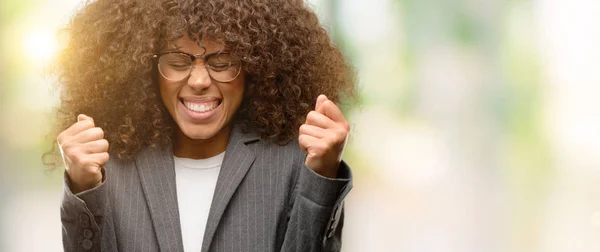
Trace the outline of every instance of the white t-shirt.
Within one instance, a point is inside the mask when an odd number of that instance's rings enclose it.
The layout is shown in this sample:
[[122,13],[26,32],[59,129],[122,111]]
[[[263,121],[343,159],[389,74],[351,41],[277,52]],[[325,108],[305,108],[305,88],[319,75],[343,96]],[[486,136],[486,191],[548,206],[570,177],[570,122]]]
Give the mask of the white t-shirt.
[[179,210],[184,251],[189,252],[199,252],[201,249],[207,220],[218,177],[225,152],[207,159],[194,159],[174,157],[178,203]]

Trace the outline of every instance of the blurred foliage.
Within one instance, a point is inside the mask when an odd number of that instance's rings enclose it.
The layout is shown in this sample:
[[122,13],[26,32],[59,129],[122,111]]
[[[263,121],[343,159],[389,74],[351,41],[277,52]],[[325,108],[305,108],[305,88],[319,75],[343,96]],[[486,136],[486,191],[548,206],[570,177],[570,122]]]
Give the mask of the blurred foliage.
[[[370,5],[385,5],[382,15],[387,17],[385,36],[377,41],[360,41],[361,30],[344,28],[355,19],[370,22],[345,9],[348,5],[359,4],[360,0],[321,0],[317,5],[322,8],[321,17],[328,20],[332,38],[356,69],[360,91],[358,108],[343,110],[353,120],[363,120],[363,114],[381,112],[381,121],[355,122],[364,126],[355,135],[361,134],[376,138],[379,132],[419,136],[420,130],[432,133],[452,160],[464,158],[463,162],[442,165],[449,170],[440,183],[451,181],[462,174],[464,181],[476,184],[481,177],[492,184],[474,188],[478,191],[495,190],[506,196],[507,212],[501,212],[509,227],[502,235],[507,235],[511,247],[524,248],[519,251],[535,251],[542,227],[538,209],[545,201],[555,173],[551,146],[543,125],[544,95],[545,84],[541,78],[544,68],[535,39],[534,2],[530,0],[486,1],[444,0],[405,0],[373,1]],[[45,79],[21,52],[23,19],[31,19],[36,6],[46,2],[39,0],[1,0],[0,9],[0,89],[0,111],[3,115],[0,127],[0,177],[1,183],[0,200],[7,197],[9,192],[59,190],[61,172],[56,172],[47,177],[39,157],[49,146],[49,140],[40,138],[37,142],[20,143],[18,137],[37,133],[39,128],[47,129],[50,122],[33,120],[29,117],[44,116],[51,108],[23,107],[22,99],[35,89],[49,90],[49,84],[30,84]],[[387,172],[401,170],[393,175],[410,176],[402,172],[420,169],[422,167],[380,167],[385,163],[377,156],[370,156],[372,150],[389,153],[380,146],[389,146],[382,141],[393,141],[395,135],[391,134],[376,145],[366,145],[358,139],[349,143],[343,158],[353,167],[358,185],[373,186],[357,188],[361,194],[377,186],[395,189],[392,199],[400,201],[399,196],[418,190],[400,183],[409,179],[394,178]],[[430,74],[445,73],[457,69],[466,76],[467,83],[459,83],[460,94],[473,94],[465,98],[472,98],[450,114],[437,111],[453,104],[454,93],[425,86],[423,79]],[[399,206],[405,207],[432,193],[424,189],[409,202],[394,202]],[[438,54],[437,48],[456,57],[448,66],[436,61],[448,55]],[[426,159],[431,157],[430,153],[409,153]],[[442,108],[430,108],[427,99],[432,100]],[[479,192],[467,191],[461,186],[463,194],[475,194]],[[445,202],[439,193],[436,201]],[[469,168],[461,167],[462,163],[471,164]],[[477,211],[466,207],[460,211]],[[465,57],[474,62],[461,62]],[[57,98],[46,96],[48,100]]]

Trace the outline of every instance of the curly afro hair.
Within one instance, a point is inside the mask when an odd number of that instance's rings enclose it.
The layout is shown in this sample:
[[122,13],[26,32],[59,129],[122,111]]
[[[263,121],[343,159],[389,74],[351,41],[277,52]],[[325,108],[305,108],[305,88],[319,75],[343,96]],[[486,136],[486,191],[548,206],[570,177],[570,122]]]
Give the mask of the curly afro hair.
[[165,46],[186,35],[205,36],[228,46],[234,54],[241,58],[246,79],[245,96],[234,120],[246,131],[254,131],[263,139],[283,145],[297,137],[299,126],[304,122],[306,114],[312,109],[319,94],[326,94],[330,100],[339,103],[343,100],[347,106],[357,98],[353,70],[345,63],[343,55],[333,44],[314,12],[301,1],[277,0],[255,0],[251,1],[225,0],[97,0],[86,4],[73,18],[66,29],[69,39],[68,45],[59,55],[56,67],[61,104],[55,109],[56,124],[49,136],[54,139],[52,149],[43,155],[43,162],[54,167],[57,162],[62,163],[56,141],[58,134],[75,123],[78,114],[83,113],[94,118],[96,125],[104,130],[106,139],[111,143],[109,151],[122,159],[130,159],[144,146],[170,147],[172,141],[175,124],[161,101],[156,76],[156,66],[151,57]]

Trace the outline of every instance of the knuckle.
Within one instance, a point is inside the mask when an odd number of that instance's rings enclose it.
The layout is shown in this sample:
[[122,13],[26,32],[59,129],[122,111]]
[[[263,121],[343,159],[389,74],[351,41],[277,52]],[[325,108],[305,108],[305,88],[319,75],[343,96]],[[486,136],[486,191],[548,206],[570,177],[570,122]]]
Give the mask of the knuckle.
[[61,144],[61,145],[65,143],[68,139],[68,136],[66,132],[64,131],[62,131],[57,137],[57,142]]
[[106,163],[109,159],[109,154],[106,152],[102,152],[104,153],[100,153],[99,157],[99,161],[100,165],[102,165]]
[[94,127],[94,131],[95,133],[100,135],[101,134],[103,135],[104,133],[102,129],[98,127]]
[[306,132],[308,129],[308,125],[304,124],[303,123],[300,127],[299,131],[302,132]]
[[90,129],[89,133],[91,136],[99,139],[104,137],[104,133],[102,129],[98,127],[93,127],[95,128]]
[[299,142],[304,143],[306,141],[306,137],[308,137],[304,134],[300,134],[298,138]]
[[79,121],[79,122],[83,127],[87,129],[90,128],[94,127],[94,123],[90,120],[82,120],[84,121]]
[[67,139],[64,139],[64,142],[60,143],[61,144],[60,146],[62,150],[66,153],[74,153],[77,148],[77,144],[72,141],[68,141]]
[[63,143],[65,144],[61,144],[62,151],[63,151],[65,155],[70,156],[74,156],[75,151],[73,146],[72,145],[68,143]]
[[350,124],[347,122],[343,122],[343,123],[342,125],[345,131],[349,132],[351,128]]
[[341,142],[342,141],[346,138],[347,134],[347,131],[343,130],[341,131],[337,131],[336,134],[337,140]]
[[102,139],[101,144],[101,146],[104,151],[108,151],[108,150],[110,146],[109,142],[105,139]]

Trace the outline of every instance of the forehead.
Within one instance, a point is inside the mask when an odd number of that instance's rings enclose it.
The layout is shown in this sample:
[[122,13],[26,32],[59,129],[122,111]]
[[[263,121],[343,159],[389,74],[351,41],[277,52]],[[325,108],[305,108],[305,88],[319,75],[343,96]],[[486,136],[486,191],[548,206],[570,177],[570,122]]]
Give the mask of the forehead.
[[204,37],[199,41],[192,39],[185,35],[172,42],[166,49],[175,49],[194,54],[198,53],[202,53],[202,51],[206,50],[206,53],[209,53],[221,51],[225,49],[225,45],[214,40],[209,38]]

